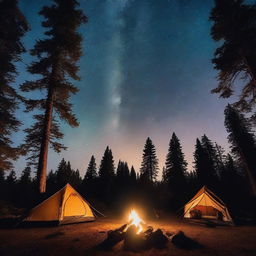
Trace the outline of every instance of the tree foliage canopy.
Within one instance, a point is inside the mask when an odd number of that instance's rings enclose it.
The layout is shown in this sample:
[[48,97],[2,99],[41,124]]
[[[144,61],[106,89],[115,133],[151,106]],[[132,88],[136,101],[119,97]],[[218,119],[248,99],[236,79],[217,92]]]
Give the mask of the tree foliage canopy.
[[[71,79],[75,80],[79,80],[78,72],[79,68],[77,62],[82,54],[81,45],[82,39],[81,35],[77,32],[77,28],[88,20],[81,10],[77,10],[78,2],[75,0],[54,0],[54,5],[43,7],[39,14],[43,16],[44,20],[41,25],[48,30],[44,31],[45,38],[37,41],[34,47],[31,51],[31,55],[36,57],[36,60],[31,63],[28,67],[28,71],[34,75],[40,75],[39,79],[31,81],[27,81],[21,85],[21,90],[27,92],[39,90],[45,92],[44,97],[40,99],[26,99],[25,102],[27,112],[36,110],[40,112],[34,115],[35,123],[29,128],[25,130],[27,134],[25,141],[25,148],[30,153],[29,162],[37,164],[37,160],[39,156],[40,148],[43,140],[45,140],[44,136],[46,124],[50,121],[50,144],[53,150],[59,153],[63,149],[67,148],[58,141],[63,138],[63,134],[60,130],[60,120],[64,121],[73,127],[78,126],[78,122],[72,110],[72,104],[69,102],[71,94],[75,94],[78,90],[76,86],[71,83]],[[52,103],[53,115],[47,119],[46,114],[47,110]]]
[[151,139],[149,138],[147,138],[144,148],[143,153],[142,161],[140,170],[141,176],[144,180],[150,181],[152,182],[156,180],[158,172],[158,160],[156,154],[156,150],[154,145]]
[[170,186],[177,186],[178,183],[179,188],[182,188],[185,184],[185,177],[186,173],[187,163],[185,159],[184,154],[182,151],[182,148],[179,140],[175,133],[173,133],[169,143],[169,147],[167,156],[166,157],[166,163],[165,174],[166,182],[170,184]]
[[232,106],[228,105],[225,110],[225,126],[229,135],[228,134],[228,139],[231,145],[232,152],[236,157],[240,165],[244,166],[247,172],[248,177],[251,183],[253,192],[256,196],[256,157],[255,159],[256,151],[256,142],[254,133],[253,133],[251,125],[247,118]]
[[0,3],[0,67],[0,170],[10,170],[13,166],[11,161],[16,160],[19,154],[21,153],[19,148],[13,146],[13,142],[11,138],[11,133],[16,132],[21,122],[15,117],[15,111],[18,109],[20,97],[12,84],[15,80],[17,73],[15,62],[20,61],[20,55],[26,51],[22,43],[21,39],[28,30],[28,24],[24,16],[19,9],[17,0],[2,0]]
[[235,82],[241,79],[244,81],[239,100],[235,105],[244,111],[252,111],[255,106],[256,88],[256,18],[256,4],[250,5],[244,3],[244,0],[215,0],[215,5],[211,12],[210,19],[213,23],[211,31],[212,38],[216,41],[221,42],[221,46],[216,49],[214,57],[212,61],[216,70],[218,70],[218,79],[219,83],[217,88],[213,89],[212,92],[216,93],[220,93],[220,96],[226,98],[234,94],[234,88]]

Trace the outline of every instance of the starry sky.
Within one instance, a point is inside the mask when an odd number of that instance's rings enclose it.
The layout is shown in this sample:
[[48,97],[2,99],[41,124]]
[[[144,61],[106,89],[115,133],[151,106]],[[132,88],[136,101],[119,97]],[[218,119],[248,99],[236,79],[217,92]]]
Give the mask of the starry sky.
[[[58,155],[50,150],[48,165],[48,170],[55,169],[62,157],[70,161],[73,168],[78,168],[83,176],[90,158],[93,153],[99,166],[103,152],[108,144],[112,150],[116,165],[119,159],[126,161],[138,171],[140,166],[144,144],[147,137],[151,138],[156,147],[160,170],[164,164],[169,142],[172,132],[176,133],[180,140],[190,169],[193,165],[193,154],[196,137],[201,137],[204,133],[228,150],[227,135],[224,126],[224,119],[223,112],[228,100],[218,99],[218,95],[212,95],[209,91],[217,85],[216,74],[211,61],[215,48],[219,45],[210,38],[210,30],[211,24],[208,17],[213,4],[211,0],[80,0],[81,7],[90,20],[79,29],[83,37],[83,55],[80,61],[80,71],[81,81],[75,83],[81,91],[71,99],[80,124],[79,128],[71,128],[62,123],[62,129],[65,134],[64,143],[69,149]],[[36,39],[42,38],[43,30],[40,25],[42,18],[37,14],[44,4],[52,3],[48,0],[22,0],[20,6],[30,24],[31,29],[24,38],[24,44],[28,50],[32,48]],[[16,82],[17,86],[24,81],[34,78],[26,72],[26,65],[32,61],[32,57],[26,52],[23,56],[23,62],[18,64],[19,76]],[[33,121],[30,114],[22,113],[22,106],[18,114],[23,123],[23,128],[29,127]],[[27,162],[22,158],[15,163],[15,168],[19,174]],[[24,134],[20,132],[14,135],[16,143],[22,142]],[[40,97],[40,91],[29,95],[33,97]]]

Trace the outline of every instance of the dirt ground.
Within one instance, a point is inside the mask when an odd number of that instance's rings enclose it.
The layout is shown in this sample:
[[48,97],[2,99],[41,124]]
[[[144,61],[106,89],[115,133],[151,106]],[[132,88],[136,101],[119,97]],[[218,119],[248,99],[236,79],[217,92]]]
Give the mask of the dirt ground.
[[122,249],[122,243],[117,244],[111,251],[100,251],[94,248],[97,245],[107,236],[106,231],[117,228],[124,223],[124,221],[104,218],[94,222],[60,226],[56,227],[32,228],[0,229],[0,256],[7,256],[17,255],[22,256],[44,256],[48,255],[52,256],[59,255],[63,256],[68,255],[77,256],[81,255],[86,256],[109,256],[113,255],[118,256],[135,256],[139,255],[146,256],[154,256],[158,255],[163,256],[171,255],[176,256],[198,256],[202,255],[213,256],[251,256],[256,255],[256,226],[234,226],[230,227],[226,226],[210,227],[189,223],[172,218],[163,220],[159,220],[146,223],[156,228],[160,228],[166,231],[175,232],[182,230],[188,236],[201,244],[204,248],[193,250],[186,250],[177,248],[169,241],[168,248],[160,250],[158,249],[152,249],[139,253],[127,252]]

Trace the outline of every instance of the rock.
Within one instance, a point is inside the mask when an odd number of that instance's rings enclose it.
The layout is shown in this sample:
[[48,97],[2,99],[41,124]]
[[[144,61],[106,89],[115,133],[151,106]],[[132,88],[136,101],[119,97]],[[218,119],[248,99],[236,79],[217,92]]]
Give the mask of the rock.
[[116,230],[116,231],[123,232],[124,232],[125,228],[126,230],[127,224],[125,224],[123,225],[117,229]]
[[125,233],[118,230],[113,230],[115,231],[108,231],[108,234],[106,239],[101,243],[97,246],[99,250],[100,249],[106,250],[110,249],[118,243],[124,239],[124,235]]
[[[110,249],[118,243],[124,240],[124,244],[123,248],[126,250],[136,252],[152,248],[156,248],[161,249],[166,247],[168,242],[168,238],[160,228],[153,232],[153,227],[148,226],[146,231],[137,234],[138,228],[134,225],[132,225],[127,228],[128,224],[126,224],[115,230],[111,230],[107,232],[107,238],[100,244],[95,248],[106,250]],[[126,232],[124,231],[127,227]]]
[[166,236],[170,237],[174,235],[175,233],[168,231],[166,231],[165,235],[166,233]]
[[146,244],[145,237],[144,233],[138,234],[137,233],[137,227],[133,225],[131,225],[127,230],[125,234],[124,243],[124,249],[129,251],[133,251],[135,252],[143,250],[146,248]]
[[144,232],[136,235],[137,229],[135,226],[130,226],[127,230],[125,235],[124,244],[124,249],[127,250],[136,252],[152,248],[156,248],[161,249],[166,247],[168,242],[168,238],[163,234],[162,230],[158,229],[154,232],[153,233],[153,228],[150,228]]
[[164,235],[161,229],[158,229],[154,232],[153,232],[148,236],[147,241],[147,246],[150,248],[154,247],[155,248],[162,249],[166,247],[168,242],[168,238]]
[[148,226],[146,231],[144,231],[144,233],[146,236],[150,235],[153,231],[153,227],[149,226]]
[[202,247],[198,242],[188,237],[181,231],[180,231],[172,237],[172,243],[177,247],[183,249],[191,250],[196,249],[198,249]]

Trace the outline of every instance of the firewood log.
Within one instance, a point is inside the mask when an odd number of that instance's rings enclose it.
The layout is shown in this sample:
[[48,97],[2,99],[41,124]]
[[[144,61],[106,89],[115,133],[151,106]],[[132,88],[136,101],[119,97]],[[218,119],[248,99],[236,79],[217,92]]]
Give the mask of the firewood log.
[[107,237],[102,243],[97,246],[99,248],[97,249],[102,249],[106,250],[110,249],[118,243],[124,239],[124,235],[125,235],[124,229],[126,228],[127,224],[124,225],[117,229],[112,231],[113,230],[108,231]]

